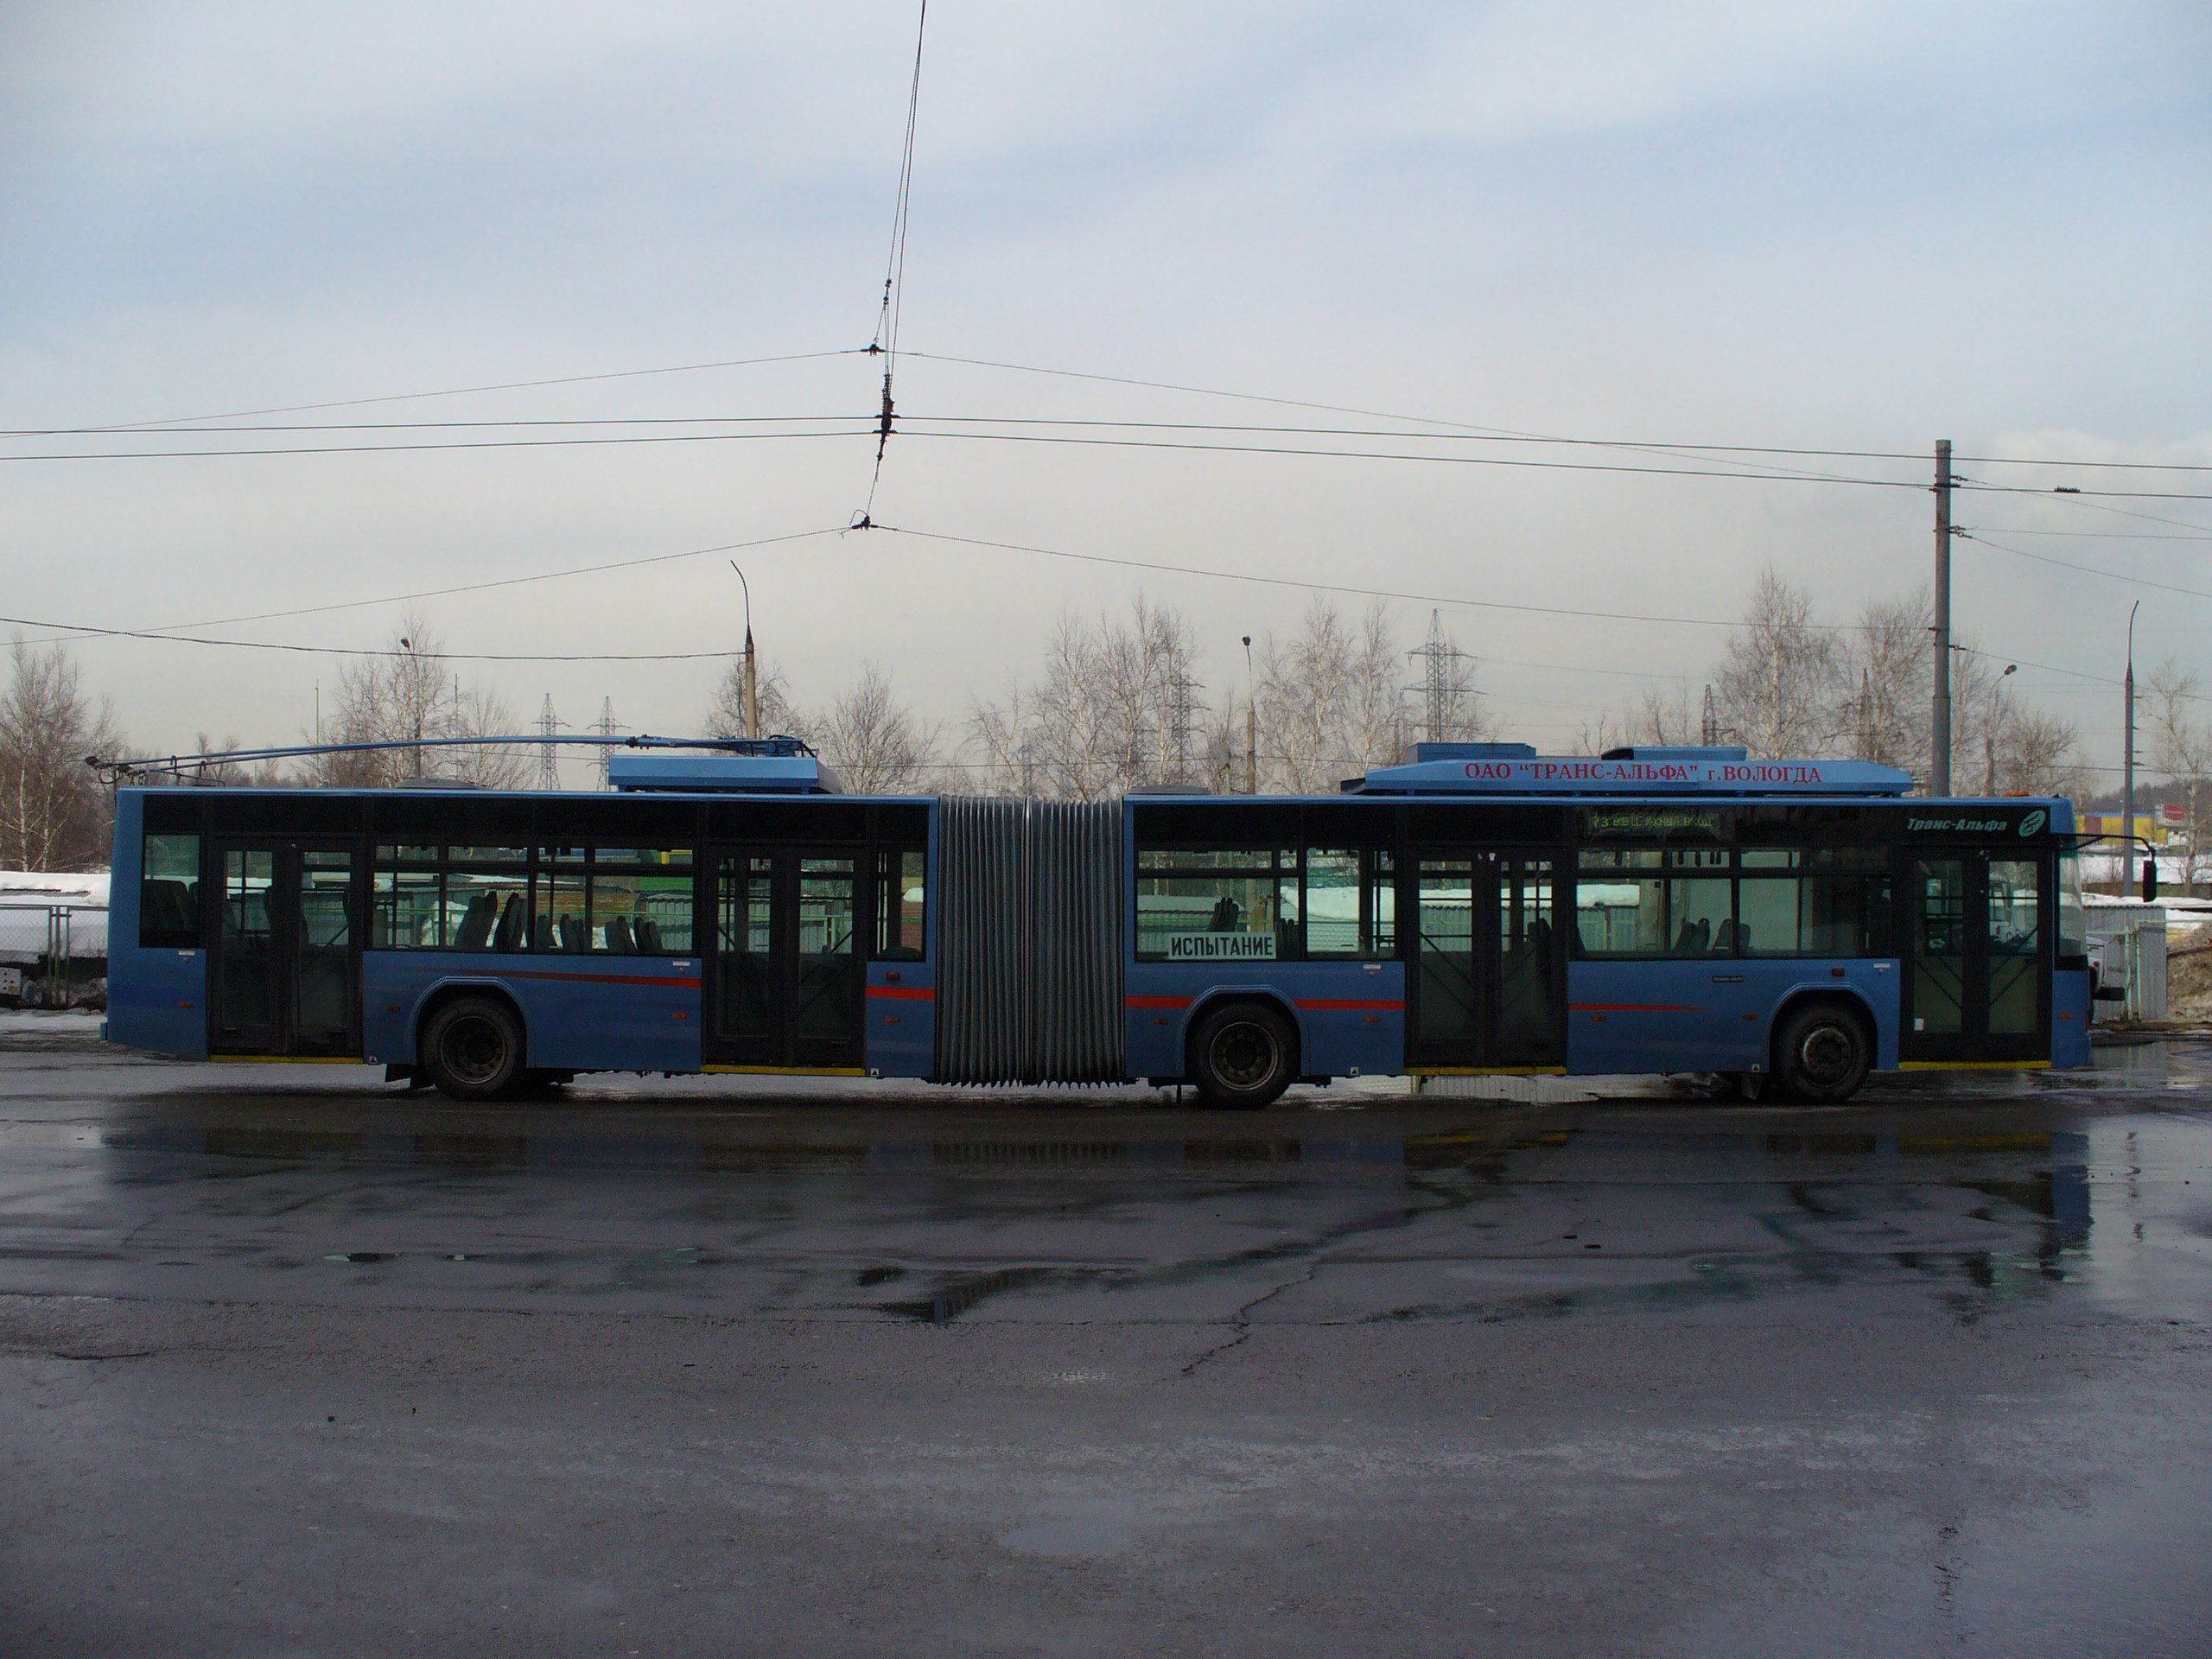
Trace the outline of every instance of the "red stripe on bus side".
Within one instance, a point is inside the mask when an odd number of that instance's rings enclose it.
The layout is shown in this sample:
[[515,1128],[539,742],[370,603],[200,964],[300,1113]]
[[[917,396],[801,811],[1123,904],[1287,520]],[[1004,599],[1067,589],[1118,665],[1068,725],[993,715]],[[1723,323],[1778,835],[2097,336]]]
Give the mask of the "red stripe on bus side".
[[702,985],[701,978],[550,972],[502,969],[497,977],[604,984],[645,985],[669,988],[696,988]]
[[1401,1000],[1331,999],[1298,999],[1294,1004],[1300,1010],[1346,1010],[1402,1011],[1405,1003]]
[[1125,996],[1125,1007],[1129,1008],[1184,1009],[1191,1006],[1194,999],[1187,996],[1141,995],[1132,995]]
[[1691,1005],[1613,1003],[1569,1004],[1570,1011],[1585,1012],[1705,1012],[1701,1007]]
[[922,988],[870,986],[867,988],[866,995],[871,999],[934,1000],[934,988]]

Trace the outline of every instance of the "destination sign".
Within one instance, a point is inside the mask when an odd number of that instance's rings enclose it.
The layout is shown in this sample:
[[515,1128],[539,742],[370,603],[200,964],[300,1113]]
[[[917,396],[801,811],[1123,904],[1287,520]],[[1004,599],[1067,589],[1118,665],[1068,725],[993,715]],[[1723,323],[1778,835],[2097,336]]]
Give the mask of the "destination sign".
[[1211,962],[1274,959],[1277,942],[1273,932],[1194,932],[1166,935],[1164,943],[1166,957],[1172,961]]
[[1709,791],[1718,793],[1903,794],[1913,786],[1910,774],[1894,767],[1859,760],[1772,760],[1654,758],[1641,760],[1556,758],[1439,760],[1371,769],[1359,785],[1363,791],[1540,793]]

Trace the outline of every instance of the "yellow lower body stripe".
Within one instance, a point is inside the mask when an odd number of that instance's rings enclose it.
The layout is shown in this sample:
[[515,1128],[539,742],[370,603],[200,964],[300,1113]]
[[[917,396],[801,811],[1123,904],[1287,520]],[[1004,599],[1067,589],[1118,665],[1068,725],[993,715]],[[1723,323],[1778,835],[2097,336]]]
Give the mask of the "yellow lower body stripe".
[[1901,1061],[1898,1068],[1903,1071],[1944,1071],[1964,1070],[2013,1071],[2050,1069],[2053,1063],[2048,1058],[2011,1060],[1970,1060]]
[[212,1053],[206,1058],[212,1063],[325,1065],[356,1065],[372,1064],[359,1056],[301,1056]]
[[1469,1067],[1415,1066],[1407,1068],[1406,1075],[1418,1077],[1544,1076],[1567,1076],[1567,1069],[1562,1065],[1537,1065],[1522,1066],[1497,1065]]
[[863,1067],[795,1066],[724,1064],[706,1064],[700,1068],[704,1073],[753,1075],[847,1077],[861,1077],[868,1075]]

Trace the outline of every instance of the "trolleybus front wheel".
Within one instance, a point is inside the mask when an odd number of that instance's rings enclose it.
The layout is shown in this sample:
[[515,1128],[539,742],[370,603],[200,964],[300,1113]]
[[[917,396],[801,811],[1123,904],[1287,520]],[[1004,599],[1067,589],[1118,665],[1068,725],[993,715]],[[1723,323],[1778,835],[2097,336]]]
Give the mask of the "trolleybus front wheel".
[[1787,1100],[1815,1103],[1839,1103],[1851,1098],[1865,1083],[1874,1058],[1872,1036],[1859,1015],[1834,1002],[1800,1006],[1783,1021],[1775,1039],[1772,1079],[1777,1092]]
[[467,1101],[506,1100],[522,1090],[528,1081],[524,1032],[520,1020],[505,1003],[487,997],[457,998],[437,1009],[425,1027],[422,1046],[423,1065],[435,1087],[449,1097]]
[[1202,1018],[1191,1040],[1191,1077],[1205,1104],[1217,1107],[1259,1110],[1276,1101],[1296,1076],[1296,1034],[1275,1010],[1257,1003],[1232,1003],[1211,1011]]

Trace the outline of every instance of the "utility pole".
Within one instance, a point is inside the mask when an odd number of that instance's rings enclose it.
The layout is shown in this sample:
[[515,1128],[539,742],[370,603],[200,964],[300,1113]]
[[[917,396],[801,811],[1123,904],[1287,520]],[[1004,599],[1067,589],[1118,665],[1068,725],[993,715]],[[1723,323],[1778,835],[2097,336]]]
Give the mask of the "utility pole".
[[1717,747],[1719,741],[1719,728],[1713,685],[1707,684],[1703,690],[1700,724],[1700,742],[1705,747]]
[[745,737],[756,740],[760,736],[756,654],[750,610],[749,585],[741,568],[733,560],[730,566],[740,576],[745,607],[745,639],[743,658],[742,719]]
[[2133,830],[2135,813],[2135,753],[2136,701],[2133,659],[2133,637],[2139,601],[2132,605],[2127,633],[2126,661],[2124,684],[2124,743],[2122,834],[2124,848],[2123,896],[2135,890],[2136,874]]
[[556,718],[553,702],[549,691],[544,696],[537,723],[540,734],[545,741],[541,747],[538,758],[537,786],[541,790],[557,791],[561,784],[556,744],[551,741],[557,733],[559,722]]
[[1951,440],[1938,440],[1936,449],[1936,564],[1934,607],[1935,648],[1929,793],[1938,798],[1950,795],[1953,727],[1951,679],[1951,580],[1952,529],[1951,518]]
[[1250,636],[1243,636],[1243,642],[1247,659],[1248,674],[1246,734],[1247,792],[1255,796],[1258,794],[1256,747],[1256,704],[1253,694],[1253,675]]

